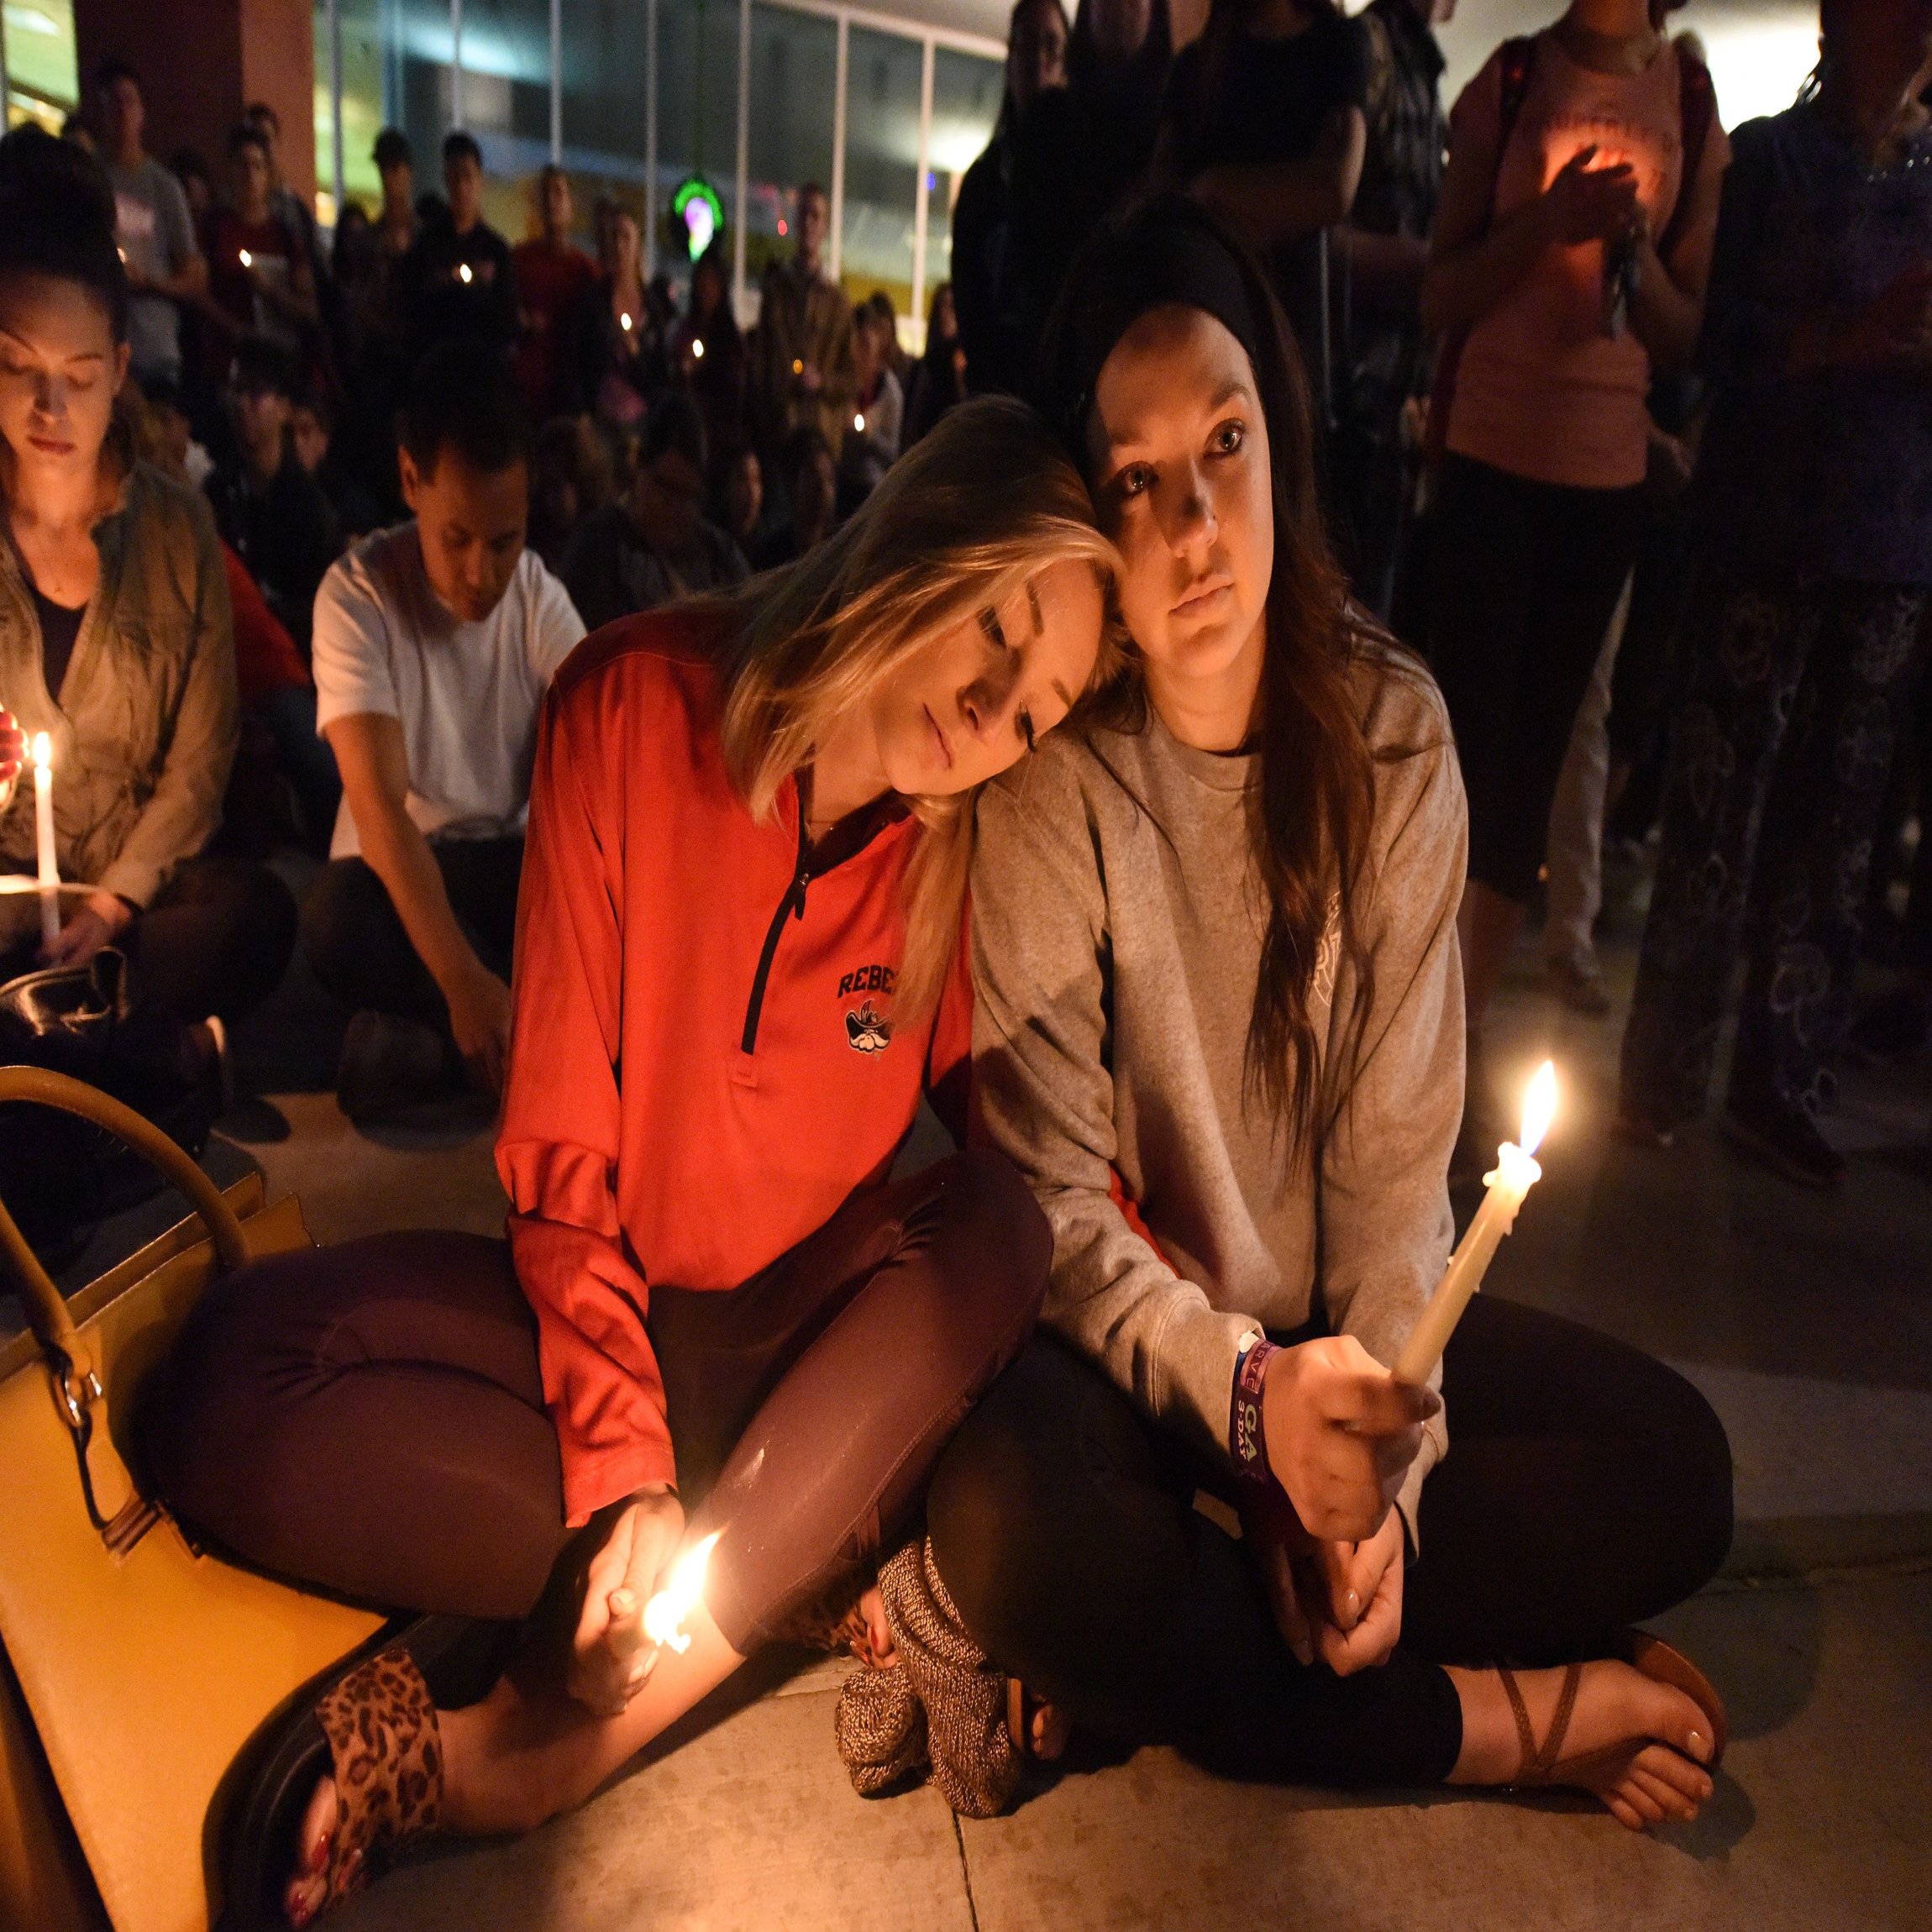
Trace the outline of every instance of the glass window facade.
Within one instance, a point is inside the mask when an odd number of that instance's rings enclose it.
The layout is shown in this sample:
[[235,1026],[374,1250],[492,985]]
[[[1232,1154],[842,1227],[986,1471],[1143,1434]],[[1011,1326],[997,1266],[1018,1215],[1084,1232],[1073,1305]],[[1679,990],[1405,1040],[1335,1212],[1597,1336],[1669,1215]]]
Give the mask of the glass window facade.
[[56,133],[66,114],[79,104],[74,28],[71,0],[6,0],[0,15],[0,34],[3,34],[6,80],[5,126],[11,127],[31,119]]
[[[646,234],[651,231],[646,195],[651,129],[648,105],[654,7],[641,0],[563,0],[561,10],[561,159],[573,181],[579,226],[588,247],[597,199],[607,198],[630,210]],[[660,213],[668,199],[660,188],[654,204]]]
[[[555,151],[573,178],[581,236],[588,241],[596,199],[607,195],[630,207],[645,223],[655,265],[684,282],[669,232],[671,194],[691,174],[709,182],[723,209],[727,255],[743,259],[738,305],[748,322],[764,265],[789,249],[799,186],[815,180],[836,197],[840,277],[855,300],[882,287],[893,297],[914,346],[923,338],[925,292],[948,273],[950,213],[959,177],[989,136],[1002,88],[1002,50],[996,42],[910,22],[900,31],[874,14],[853,15],[834,0],[557,0],[554,33],[549,0],[337,0],[333,47],[325,0],[315,0],[318,176],[326,193],[335,182],[335,115],[341,115],[344,190],[373,211],[377,187],[370,149],[381,126],[400,125],[416,149],[419,189],[439,186],[441,138],[459,123],[475,134],[485,155],[488,218],[514,241],[530,230],[534,174]],[[71,0],[4,0],[9,29],[23,7],[66,13]],[[735,236],[741,153],[744,158],[743,236]]]
[[727,227],[734,210],[737,176],[739,7],[736,0],[657,0],[659,175],[664,188],[659,199],[657,260],[680,289],[688,281],[688,257],[671,230],[670,197],[680,182],[696,175],[716,191]]
[[923,50],[919,42],[856,26],[851,29],[846,97],[846,140],[841,228],[841,280],[855,302],[883,287],[902,317],[912,306]]
[[746,273],[748,285],[756,287],[767,265],[789,251],[798,189],[809,181],[829,192],[833,181],[838,29],[836,21],[759,2],[753,7],[749,97]]
[[925,298],[929,306],[931,288],[950,278],[951,218],[965,171],[988,144],[1000,111],[1005,85],[1004,62],[940,46],[935,49],[932,108],[927,152]]

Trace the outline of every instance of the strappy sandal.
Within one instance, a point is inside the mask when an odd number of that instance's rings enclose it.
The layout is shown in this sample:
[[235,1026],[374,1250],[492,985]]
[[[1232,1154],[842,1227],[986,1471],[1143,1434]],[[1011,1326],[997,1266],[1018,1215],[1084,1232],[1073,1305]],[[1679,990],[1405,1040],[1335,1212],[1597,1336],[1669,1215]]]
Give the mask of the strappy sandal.
[[[1554,1716],[1540,1746],[1514,1672],[1506,1665],[1495,1666],[1510,1705],[1520,1746],[1520,1762],[1510,1785],[1520,1788],[1583,1785],[1591,1775],[1634,1756],[1651,1742],[1675,1750],[1666,1740],[1651,1739],[1625,1740],[1565,1759],[1560,1754],[1573,1712],[1584,1664],[1574,1661],[1567,1667]],[[1713,1751],[1699,1768],[1714,1772],[1722,1756],[1728,1736],[1727,1718],[1721,1698],[1702,1672],[1673,1646],[1646,1633],[1630,1633],[1630,1665],[1645,1677],[1680,1690],[1698,1705],[1711,1729]]]
[[[1010,1677],[1006,1679],[1005,1724],[1016,1752],[1023,1758],[1044,1762],[1053,1761],[1043,1757],[1036,1746],[1034,1736],[1034,1719],[1042,1709],[1053,1708],[1048,1700],[1037,1696],[1018,1679]],[[1053,1754],[1055,1759],[1062,1753]]]
[[224,1908],[218,1932],[285,1932],[285,1890],[296,1871],[302,1826],[318,1783],[333,1777],[338,1796],[338,1820],[330,1840],[324,1900],[316,1916],[363,1887],[400,1845],[435,1830],[442,1795],[443,1763],[434,1697],[423,1672],[433,1673],[450,1703],[468,1702],[467,1691],[492,1680],[501,1658],[491,1643],[476,1641],[489,1630],[466,1620],[431,1617],[386,1630],[305,1691],[263,1730],[234,1773],[240,1793],[224,1836]]

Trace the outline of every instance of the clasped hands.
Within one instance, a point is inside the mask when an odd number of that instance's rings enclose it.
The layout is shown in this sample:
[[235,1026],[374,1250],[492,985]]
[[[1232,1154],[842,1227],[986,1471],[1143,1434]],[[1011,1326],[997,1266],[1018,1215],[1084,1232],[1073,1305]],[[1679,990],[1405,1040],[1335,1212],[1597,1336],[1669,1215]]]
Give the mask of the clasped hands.
[[1280,1635],[1304,1666],[1320,1659],[1339,1676],[1386,1662],[1400,1633],[1404,1552],[1403,1520],[1391,1505],[1421,1445],[1424,1425],[1442,1406],[1435,1391],[1398,1381],[1351,1336],[1305,1342],[1271,1357],[1263,1393],[1263,1422],[1269,1467],[1293,1509],[1244,1510],[1246,1528]]
[[613,1519],[609,1535],[590,1563],[568,1671],[567,1687],[572,1698],[601,1716],[619,1716],[647,1681],[660,1652],[643,1626],[645,1607],[678,1553],[685,1524],[681,1503],[667,1485],[658,1484],[638,1493]]

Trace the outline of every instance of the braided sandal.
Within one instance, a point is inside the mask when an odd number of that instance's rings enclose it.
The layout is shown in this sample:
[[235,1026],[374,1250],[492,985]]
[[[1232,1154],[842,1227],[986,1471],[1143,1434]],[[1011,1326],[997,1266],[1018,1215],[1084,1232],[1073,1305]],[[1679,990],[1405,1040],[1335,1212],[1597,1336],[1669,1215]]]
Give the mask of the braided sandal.
[[[1505,1665],[1495,1667],[1510,1704],[1520,1747],[1520,1761],[1512,1788],[1583,1785],[1592,1775],[1630,1760],[1652,1742],[1675,1750],[1666,1740],[1646,1738],[1628,1739],[1564,1759],[1560,1753],[1573,1712],[1584,1664],[1574,1661],[1567,1667],[1555,1713],[1540,1747],[1514,1672]],[[1645,1633],[1632,1632],[1630,1663],[1641,1675],[1682,1691],[1700,1707],[1711,1729],[1712,1756],[1699,1767],[1714,1773],[1729,1736],[1724,1703],[1704,1674],[1672,1646]]]

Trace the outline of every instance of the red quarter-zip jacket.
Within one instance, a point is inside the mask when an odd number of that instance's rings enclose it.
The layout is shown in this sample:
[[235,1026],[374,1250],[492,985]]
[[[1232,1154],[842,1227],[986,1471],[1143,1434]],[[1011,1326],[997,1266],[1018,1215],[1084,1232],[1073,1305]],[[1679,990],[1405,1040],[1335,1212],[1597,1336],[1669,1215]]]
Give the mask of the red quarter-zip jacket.
[[970,978],[962,942],[937,1014],[900,1026],[894,990],[905,943],[903,875],[921,829],[910,816],[890,820],[854,855],[816,877],[803,841],[796,786],[786,782],[774,822],[759,827],[730,785],[718,737],[719,689],[703,619],[663,612],[610,625],[580,644],[554,680],[539,726],[517,924],[512,1042],[496,1165],[512,1205],[509,1232],[517,1273],[538,1317],[544,1394],[560,1440],[565,1510],[571,1525],[648,1482],[676,1480],[661,1378],[645,1328],[651,1283],[722,1290],[743,1282],[824,1224],[855,1189],[884,1180],[928,1085],[958,1120],[970,1062]]

